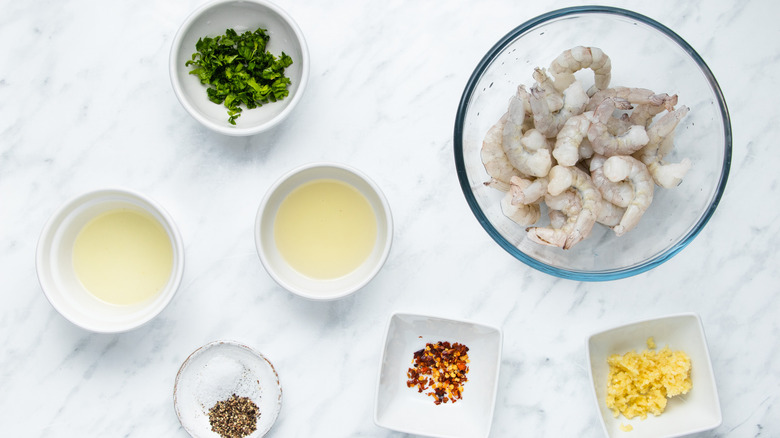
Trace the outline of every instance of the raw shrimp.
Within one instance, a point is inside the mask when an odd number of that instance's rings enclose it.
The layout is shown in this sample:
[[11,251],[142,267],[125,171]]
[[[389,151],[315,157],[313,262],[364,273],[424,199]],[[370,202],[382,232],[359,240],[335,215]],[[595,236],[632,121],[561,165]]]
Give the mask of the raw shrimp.
[[552,159],[547,140],[538,130],[534,129],[529,130],[522,135],[518,140],[515,136],[514,132],[510,132],[510,135],[506,135],[507,131],[513,131],[509,128],[511,122],[507,122],[505,129],[503,148],[510,163],[523,174],[535,177],[542,177],[546,176],[552,166]]
[[576,81],[563,91],[564,101],[563,106],[558,112],[553,112],[549,106],[546,99],[546,92],[536,84],[531,89],[530,104],[533,115],[534,125],[542,134],[549,138],[555,137],[568,119],[582,113],[588,101],[588,96],[584,91],[580,82]]
[[578,148],[579,154],[581,160],[586,160],[591,158],[594,154],[594,152],[591,144],[587,137],[584,137]]
[[678,98],[676,94],[671,96],[665,93],[660,94],[648,89],[640,88],[616,87],[599,91],[591,97],[590,101],[586,107],[586,111],[591,111],[596,109],[605,99],[612,98],[626,99],[634,108],[629,119],[631,124],[642,125],[647,128],[654,116],[662,112],[663,110],[672,111],[677,103]]
[[531,129],[526,132],[523,126],[526,116],[526,107],[524,99],[527,95],[523,86],[520,86],[516,95],[511,98],[503,131],[502,144],[503,150],[510,164],[523,174],[536,177],[544,177],[552,166],[552,160],[546,138],[535,129]]
[[[483,163],[491,178],[485,185],[507,192],[499,203],[503,213],[513,221],[526,227],[527,239],[540,244],[569,249],[589,235],[596,222],[611,228],[618,237],[635,228],[652,201],[655,185],[670,187],[678,184],[691,165],[687,158],[678,163],[666,163],[662,160],[674,147],[673,130],[689,110],[684,107],[676,111],[677,95],[660,94],[644,88],[609,87],[611,76],[611,60],[599,48],[578,46],[564,52],[555,59],[547,70],[538,67],[533,70],[534,85],[527,90],[522,84],[509,102],[507,113],[487,132],[481,152]],[[574,74],[585,67],[593,70],[595,83],[587,92]],[[540,217],[542,201],[546,204],[550,221],[548,226],[532,226]]]
[[508,115],[504,114],[499,121],[488,130],[484,139],[480,153],[482,161],[486,171],[491,178],[491,181],[485,184],[503,191],[508,190],[508,185],[511,177],[520,175],[520,172],[512,166],[507,157],[502,146],[502,134]]
[[598,48],[594,47],[588,47],[578,46],[561,53],[551,64],[549,70],[554,80],[555,89],[562,91],[566,89],[577,80],[573,74],[581,69],[590,68],[594,73],[595,85],[589,90],[588,95],[592,95],[599,90],[603,90],[608,88],[611,77],[611,62],[609,57]]
[[541,215],[540,210],[540,206],[537,204],[516,204],[512,202],[512,193],[508,192],[502,199],[500,205],[504,215],[519,225],[526,226],[530,225],[538,221]]
[[679,185],[684,177],[691,168],[691,162],[689,158],[684,158],[678,163],[668,163],[661,161],[654,162],[647,166],[652,175],[654,180],[660,187],[667,188],[673,188]]
[[613,227],[619,224],[627,209],[618,206],[604,199],[603,198],[600,209],[599,214],[596,219],[596,222],[609,227]]
[[[598,105],[608,98],[616,98],[625,99],[633,105],[642,105],[646,104],[667,107],[670,103],[672,107],[676,104],[677,96],[669,96],[666,94],[655,94],[652,90],[641,88],[616,87],[603,89],[594,94],[591,98],[586,108],[587,111],[595,110]],[[674,103],[671,103],[672,99]]]
[[635,227],[653,200],[654,183],[651,175],[647,168],[641,161],[629,156],[614,156],[607,159],[603,165],[604,175],[614,182],[628,180],[633,188],[633,195],[619,223],[612,228],[617,236],[621,236]]
[[545,177],[532,179],[534,180],[524,178],[517,176],[515,176],[510,179],[509,190],[512,195],[512,202],[515,204],[531,204],[536,203],[547,193],[548,179]]
[[569,179],[571,182],[569,186],[557,193],[550,192],[548,187],[548,192],[553,195],[557,195],[569,188],[573,188],[579,198],[581,205],[578,211],[571,211],[572,215],[567,215],[566,221],[560,228],[544,227],[530,227],[526,229],[529,240],[542,244],[559,247],[565,249],[569,249],[589,235],[598,215],[602,200],[597,188],[593,184],[588,174],[576,167],[555,166],[550,172],[555,175],[569,173],[568,177],[561,176],[556,179]]
[[546,205],[552,210],[562,212],[567,217],[576,215],[582,208],[582,202],[576,191],[570,188],[557,195],[553,195],[549,193],[545,194],[544,199]]
[[573,168],[559,165],[553,167],[548,175],[548,181],[547,192],[554,196],[558,195],[571,187],[574,181],[574,174],[572,171]]
[[623,208],[627,207],[633,197],[633,188],[629,181],[622,181],[614,182],[608,179],[604,174],[603,165],[607,158],[601,155],[594,155],[591,159],[589,167],[592,181],[596,186],[604,199],[610,203]]
[[618,98],[607,98],[597,108],[594,114],[594,121],[591,125],[588,131],[588,138],[592,145],[594,151],[599,154],[607,156],[620,155],[628,155],[640,149],[648,143],[649,139],[644,127],[637,125],[633,125],[626,132],[621,135],[616,136],[610,133],[608,127],[608,122],[616,109],[623,110],[627,110],[633,108],[627,100]]
[[565,225],[567,218],[565,214],[558,210],[554,210],[550,209],[548,212],[548,216],[550,220],[550,227],[556,229],[563,227]]
[[573,166],[581,159],[580,146],[587,137],[587,133],[593,116],[593,112],[587,112],[568,119],[558,133],[552,154],[559,164],[565,166]]
[[689,111],[689,107],[683,106],[666,114],[651,125],[648,129],[649,140],[647,145],[634,154],[636,158],[646,165],[656,184],[664,188],[671,188],[677,186],[690,168],[691,164],[690,160],[686,158],[679,163],[666,163],[662,161],[665,155],[670,152],[673,146],[673,137],[675,128]]
[[502,133],[502,146],[506,154],[510,144],[519,144],[523,134],[523,125],[526,113],[524,103],[520,94],[517,93],[510,98],[506,115],[506,121],[505,121]]
[[627,113],[623,113],[620,117],[610,117],[606,124],[608,132],[613,135],[618,136],[625,134],[632,126],[629,115]]
[[632,112],[630,118],[631,124],[641,125],[648,128],[655,116],[666,110],[670,112],[673,111],[678,99],[676,95],[670,96],[666,94],[656,95],[658,102],[653,102],[638,104]]
[[549,209],[548,216],[550,219],[550,227],[554,229],[560,229],[565,225],[569,217],[577,215],[582,208],[582,203],[576,191],[572,189],[568,189],[557,195],[546,194],[544,198],[545,203]]
[[534,79],[541,89],[545,90],[545,98],[547,101],[550,111],[554,112],[560,110],[563,106],[564,101],[562,93],[555,88],[553,81],[546,72],[545,69],[537,67],[534,71],[533,76]]

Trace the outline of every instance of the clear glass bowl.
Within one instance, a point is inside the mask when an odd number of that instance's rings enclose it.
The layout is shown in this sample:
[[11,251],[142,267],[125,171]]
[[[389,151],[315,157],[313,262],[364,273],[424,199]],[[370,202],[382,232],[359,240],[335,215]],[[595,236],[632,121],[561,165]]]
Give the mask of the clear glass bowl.
[[[468,203],[479,222],[493,239],[508,252],[531,267],[558,277],[582,281],[602,281],[623,278],[644,272],[670,259],[694,239],[712,216],[724,191],[730,167],[732,143],[730,119],[724,98],[713,74],[693,48],[667,27],[649,18],[627,10],[598,6],[584,6],[556,10],[530,20],[511,31],[488,51],[468,81],[457,111],[454,135],[454,151],[458,178]],[[506,112],[509,99],[521,83],[531,87],[534,67],[547,67],[563,51],[579,45],[601,48],[612,60],[612,86],[648,88],[658,93],[678,94],[678,105],[690,106],[690,112],[676,128],[674,151],[664,159],[673,163],[687,157],[693,164],[680,186],[672,189],[656,188],[653,202],[635,229],[620,238],[609,229],[597,224],[588,238],[568,250],[535,244],[526,237],[525,227],[516,224],[502,214],[499,202],[504,193],[484,185],[489,179],[480,157],[480,151],[486,132]],[[589,69],[576,73],[587,89],[593,82],[593,74]],[[545,224],[547,216],[544,209],[540,224]]]

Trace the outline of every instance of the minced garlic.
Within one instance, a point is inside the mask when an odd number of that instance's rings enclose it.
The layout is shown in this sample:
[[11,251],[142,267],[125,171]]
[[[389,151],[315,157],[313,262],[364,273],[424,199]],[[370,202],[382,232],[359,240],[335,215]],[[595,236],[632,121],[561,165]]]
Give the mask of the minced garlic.
[[607,390],[606,403],[617,418],[621,414],[629,419],[639,416],[644,420],[648,413],[658,416],[665,410],[667,398],[686,393],[692,388],[692,382],[690,377],[691,365],[690,358],[682,351],[672,351],[667,347],[654,352],[655,344],[653,338],[648,338],[647,343],[649,349],[639,354],[632,351],[621,356],[617,354],[609,356],[607,361],[610,367]]

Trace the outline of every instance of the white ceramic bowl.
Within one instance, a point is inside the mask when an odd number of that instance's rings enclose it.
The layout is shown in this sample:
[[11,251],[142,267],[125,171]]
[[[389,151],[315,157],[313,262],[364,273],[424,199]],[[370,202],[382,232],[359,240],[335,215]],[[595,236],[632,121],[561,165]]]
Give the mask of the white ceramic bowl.
[[[268,190],[258,209],[255,225],[255,241],[258,254],[263,265],[270,276],[281,286],[293,293],[312,300],[330,300],[345,297],[360,289],[373,279],[380,270],[387,258],[392,244],[393,224],[390,206],[379,187],[367,176],[358,170],[346,165],[333,163],[310,163],[292,170],[277,180]],[[373,210],[377,221],[377,235],[373,250],[366,260],[357,268],[348,274],[334,279],[318,279],[307,276],[293,269],[285,260],[277,248],[274,237],[274,221],[278,210],[283,200],[294,190],[304,184],[318,179],[334,179],[345,183],[355,188],[367,199]]]
[[[59,208],[46,224],[39,239],[36,257],[37,275],[44,293],[54,308],[68,320],[83,328],[94,332],[111,333],[122,332],[138,327],[152,319],[164,309],[174,296],[180,284],[184,268],[184,251],[181,236],[171,216],[158,204],[142,194],[124,189],[105,189],[86,193],[72,199]],[[73,246],[79,231],[92,219],[104,212],[119,208],[124,208],[147,213],[162,225],[170,240],[173,252],[173,264],[170,276],[162,291],[149,300],[137,304],[121,306],[103,302],[87,291],[77,277],[73,267]]]
[[[502,352],[502,334],[499,328],[472,322],[396,312],[389,319],[380,366],[375,402],[374,421],[378,426],[406,433],[436,437],[459,438],[489,437],[495,404]],[[411,366],[414,352],[425,347],[426,343],[435,343],[441,341],[458,342],[467,346],[470,363],[467,375],[468,381],[463,385],[462,399],[454,403],[443,403],[435,405],[432,398],[407,386],[407,371]]]
[[[174,92],[181,104],[190,115],[205,126],[220,133],[233,136],[253,135],[274,127],[289,115],[300,100],[308,81],[309,73],[309,52],[303,33],[290,15],[277,5],[266,0],[216,0],[199,7],[186,18],[174,38],[169,60],[169,71]],[[235,125],[229,124],[226,106],[209,101],[206,91],[206,85],[202,84],[197,76],[189,73],[193,66],[185,66],[186,61],[191,60],[198,40],[203,37],[215,37],[223,34],[230,27],[238,33],[264,28],[270,37],[266,50],[278,57],[283,51],[293,59],[293,64],[285,69],[285,75],[293,81],[288,87],[289,95],[282,100],[266,104],[250,110],[245,108]]]
[[263,436],[271,429],[281,409],[282,397],[282,390],[276,370],[269,360],[260,353],[249,347],[233,341],[216,341],[205,345],[195,351],[184,361],[177,374],[174,387],[174,407],[181,424],[190,435],[196,438],[220,436],[211,430],[208,413],[217,402],[228,399],[234,394],[240,397],[247,397],[256,404],[260,412],[255,431],[246,438],[258,438]]
[[[613,328],[591,335],[587,341],[587,353],[590,377],[597,409],[607,437],[646,438],[676,437],[713,429],[721,424],[722,419],[718,395],[707,344],[700,318],[694,313],[687,313],[639,321]],[[629,420],[622,416],[615,418],[612,412],[606,405],[606,394],[609,370],[607,359],[612,354],[622,355],[632,350],[638,353],[647,349],[646,340],[652,336],[658,349],[668,346],[673,351],[683,350],[691,360],[692,389],[686,394],[669,399],[665,411],[657,418],[650,413],[644,421],[638,418]],[[629,432],[622,432],[619,426],[629,424],[634,428]]]

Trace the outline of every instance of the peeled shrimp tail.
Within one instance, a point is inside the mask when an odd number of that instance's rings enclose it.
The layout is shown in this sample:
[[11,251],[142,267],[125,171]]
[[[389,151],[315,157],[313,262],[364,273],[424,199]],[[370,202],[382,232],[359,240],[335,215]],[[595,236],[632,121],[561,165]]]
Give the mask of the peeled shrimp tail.
[[630,116],[630,123],[645,126],[643,127],[648,128],[654,117],[664,111],[673,111],[678,99],[677,95],[670,96],[667,94],[656,94],[651,97],[650,102],[638,104]]
[[649,103],[652,95],[654,94],[652,90],[641,88],[615,87],[610,87],[612,88],[603,89],[592,95],[586,109],[588,111],[593,111],[606,99],[613,98],[617,98],[626,100],[632,104],[638,104]]
[[483,185],[498,190],[502,192],[505,192],[509,191],[510,186],[508,183],[498,180],[492,177],[489,181],[483,182]]
[[551,111],[559,111],[563,106],[564,101],[562,93],[555,88],[553,81],[546,72],[545,69],[537,67],[534,71],[533,78],[536,82],[536,84],[545,91],[545,98]]
[[614,98],[625,99],[633,105],[646,105],[659,106],[663,109],[672,110],[677,101],[677,96],[670,96],[666,94],[660,94],[656,93],[651,90],[643,88],[615,87],[603,89],[592,95],[587,107],[586,111],[593,111],[604,100],[608,98]]
[[532,241],[539,244],[561,248],[563,249],[567,242],[568,232],[564,228],[568,225],[565,222],[564,225],[559,228],[545,227],[530,227],[526,229],[526,236]]

